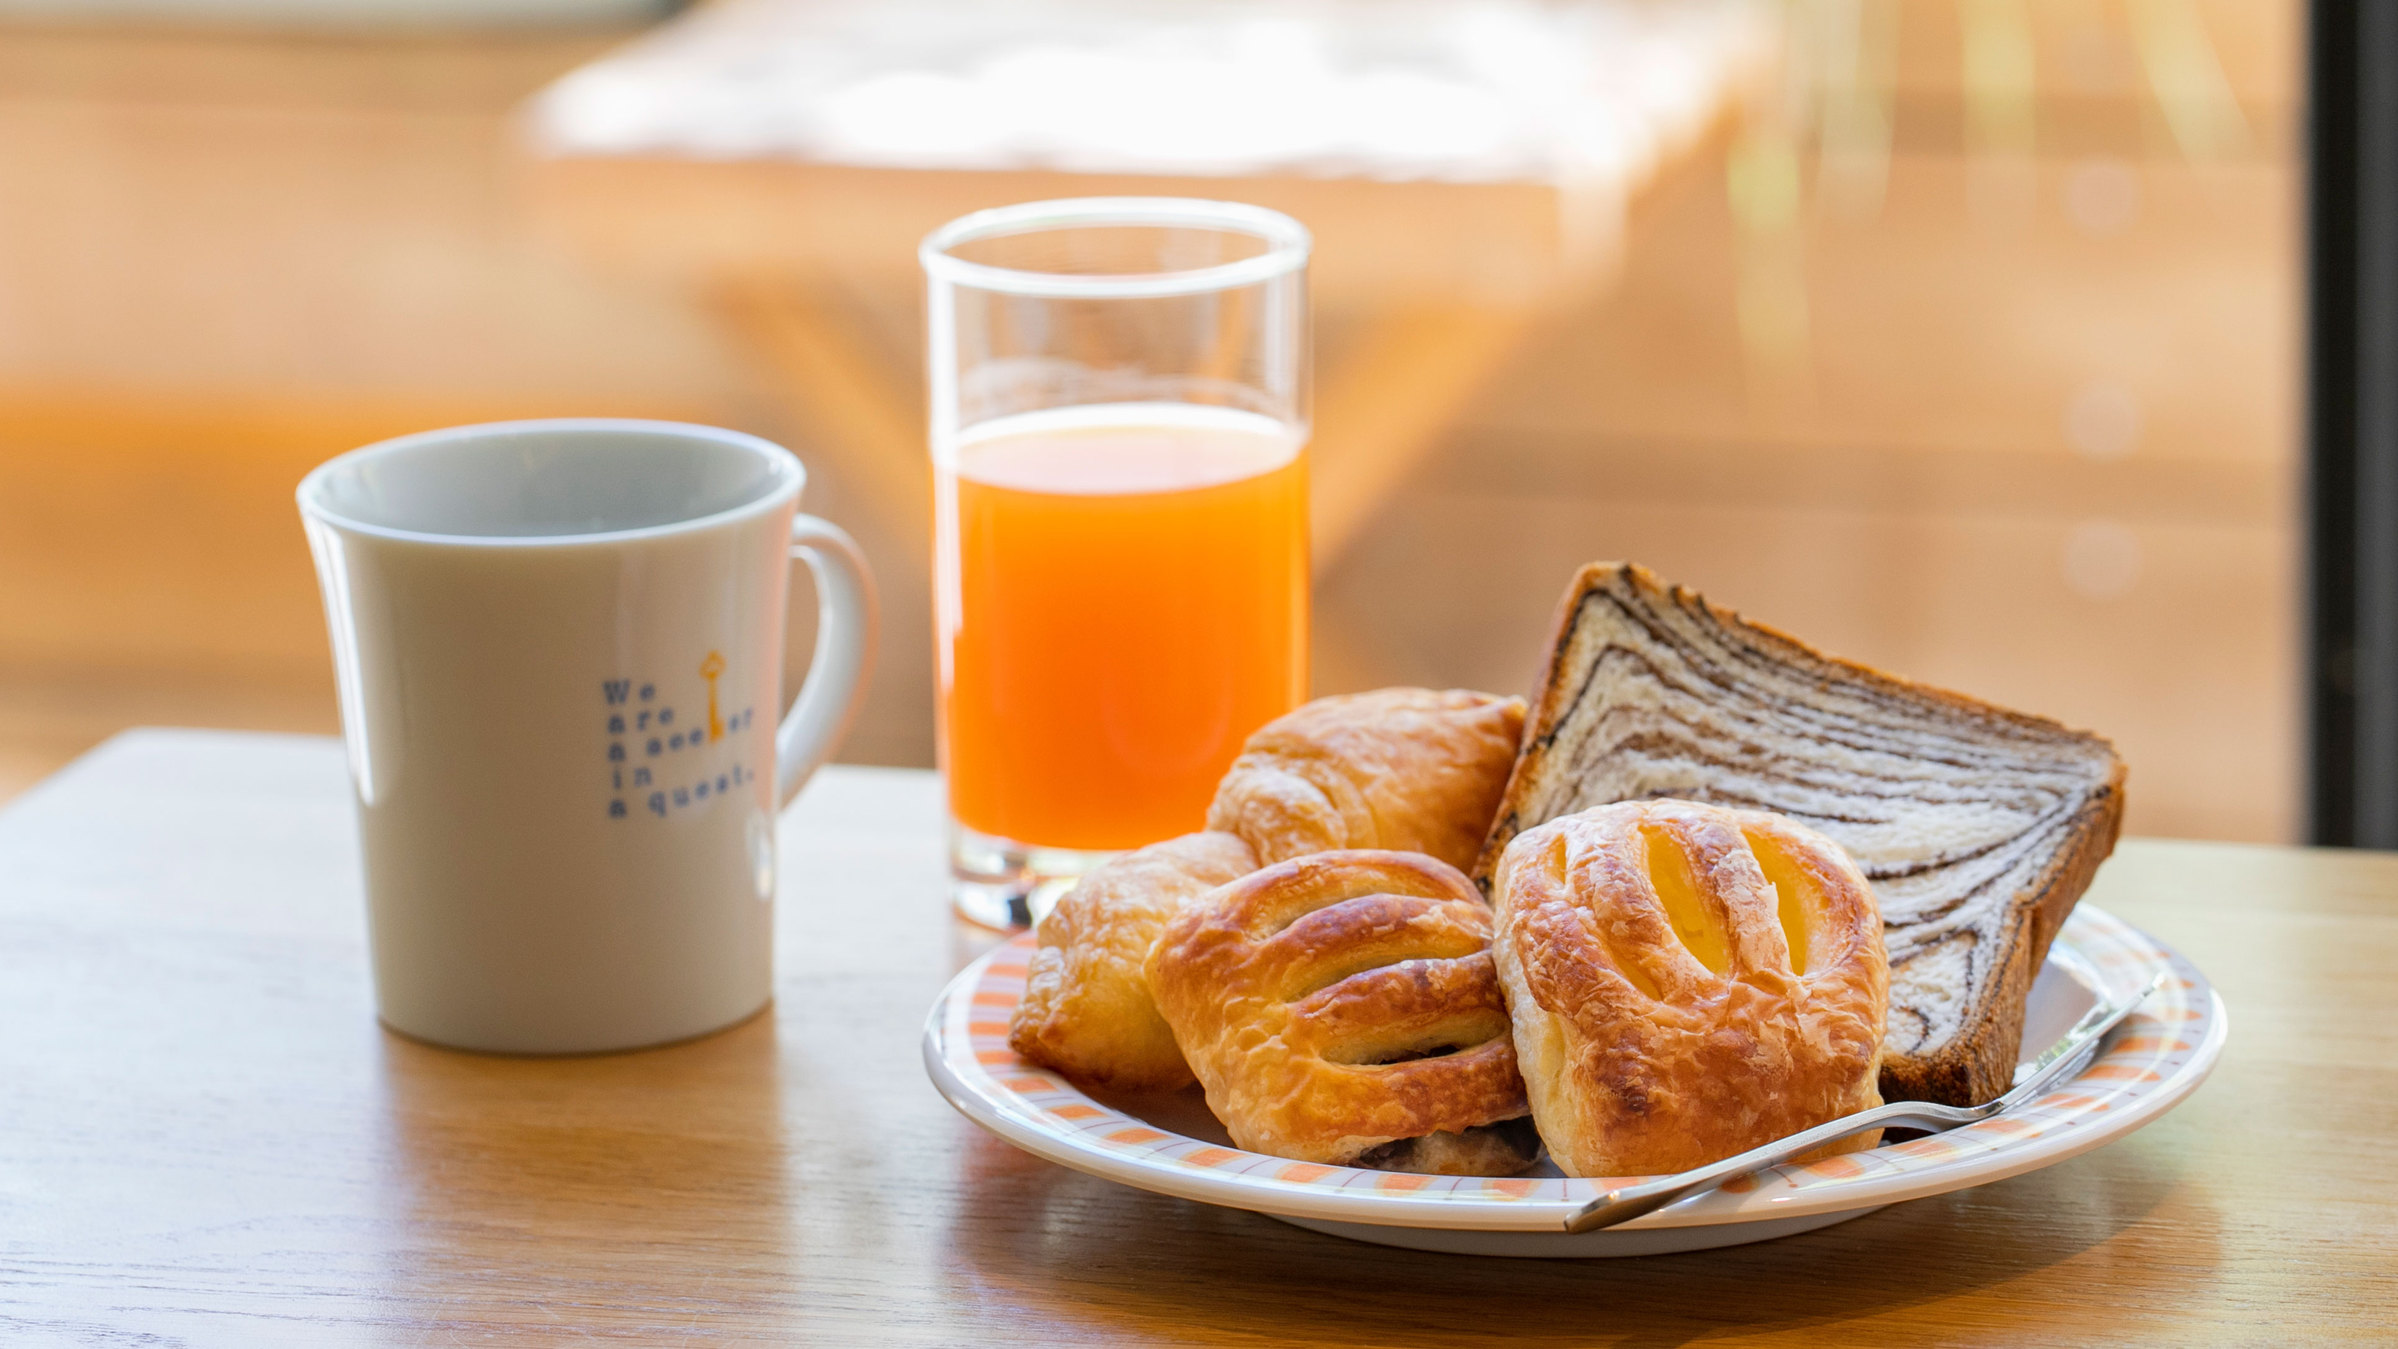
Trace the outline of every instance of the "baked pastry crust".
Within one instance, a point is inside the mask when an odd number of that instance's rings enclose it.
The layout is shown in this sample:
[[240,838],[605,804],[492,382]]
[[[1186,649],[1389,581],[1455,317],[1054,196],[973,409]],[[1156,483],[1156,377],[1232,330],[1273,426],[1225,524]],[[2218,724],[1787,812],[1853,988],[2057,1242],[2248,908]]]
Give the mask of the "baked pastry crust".
[[1420,854],[1352,850],[1314,854],[1273,865],[1219,889],[1170,920],[1149,959],[1149,982],[1159,1007],[1206,1092],[1207,1104],[1241,1148],[1304,1161],[1467,1174],[1510,1174],[1537,1159],[1537,1140],[1498,1126],[1528,1111],[1489,945],[1490,913],[1469,880],[1447,864]]
[[1150,949],[1170,918],[1215,887],[1255,870],[1257,861],[1247,843],[1227,833],[1202,831],[1120,855],[1095,869],[1061,900],[1038,927],[1038,946],[1028,963],[1027,986],[1010,1022],[1009,1044],[1018,1055],[1087,1082],[1126,1091],[1172,1090],[1189,1085],[1193,1076],[1151,997],[1144,968]]
[[[1534,1117],[1557,1165],[1571,1176],[1604,1177],[1669,1173],[1700,1166],[1880,1102],[1877,1079],[1888,997],[1888,973],[1875,897],[1861,872],[1835,843],[1782,817],[1673,799],[1600,806],[1527,830],[1509,844],[1496,869],[1494,952]],[[1826,1153],[1872,1147],[1879,1131],[1831,1145]]]
[[1426,854],[1461,869],[1474,864],[1515,761],[1525,712],[1524,700],[1465,690],[1389,689],[1314,700],[1255,732],[1220,784],[1208,817],[1208,828],[1239,834],[1267,865],[1303,855],[1341,849],[1385,849]]
[[1890,1009],[1880,1088],[1884,1097],[1976,1105],[2007,1091],[2020,1053],[2027,994],[2052,940],[2114,845],[2124,809],[2125,765],[2105,738],[1832,657],[1634,565],[1608,562],[1584,566],[1562,597],[1547,665],[1536,687],[1518,759],[1475,875],[1487,887],[1502,851],[1519,831],[1595,805],[1665,796],[1777,812],[1839,843],[1874,885],[1890,964]]

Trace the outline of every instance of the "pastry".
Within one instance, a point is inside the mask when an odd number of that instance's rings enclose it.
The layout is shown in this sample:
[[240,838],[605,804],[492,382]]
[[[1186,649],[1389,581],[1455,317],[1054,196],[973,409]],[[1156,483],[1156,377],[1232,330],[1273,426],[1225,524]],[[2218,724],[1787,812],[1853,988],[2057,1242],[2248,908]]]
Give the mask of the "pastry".
[[1258,731],[1220,786],[1207,831],[1127,854],[1095,870],[1042,922],[1025,998],[1011,1022],[1011,1044],[1019,1055],[1090,1083],[1125,1090],[1164,1090],[1189,1084],[1191,1075],[1150,999],[1140,966],[1165,919],[1195,896],[1271,861],[1336,847],[1382,845],[1435,852],[1462,866],[1479,844],[1514,756],[1523,702],[1470,692],[1393,689],[1314,701]]
[[1151,947],[1168,920],[1194,899],[1257,868],[1251,848],[1231,834],[1210,832],[1188,835],[1126,853],[1091,871],[1042,921],[1028,966],[1027,988],[1010,1021],[1009,1044],[1019,1056],[1090,1083],[1127,1091],[1168,1090],[1189,1085],[1193,1077],[1151,998],[1143,967]]
[[[1872,890],[1846,854],[1822,835],[1772,815],[1669,799],[1597,807],[1516,834],[1494,871],[1494,952],[1534,1119],[1555,1163],[1570,1176],[1605,1177],[1672,1173],[1709,1163],[1876,1104],[1888,974]],[[1828,1146],[1826,1153],[1873,1147],[1875,1130]]]
[[1464,874],[1429,856],[1386,851],[1335,851],[1275,864],[1216,890],[1169,920],[1148,963],[1149,984],[1213,1111],[1239,1147],[1303,1161],[1450,1174],[1510,1174],[1538,1156],[1489,946],[1490,912]]
[[1769,810],[1814,828],[1841,845],[1871,881],[1884,919],[1892,991],[1880,1090],[1886,1097],[1972,1104],[2007,1090],[2020,1049],[2025,998],[2050,942],[2117,838],[2126,768],[2105,739],[1823,655],[1631,565],[1593,564],[1568,589],[1517,761],[1479,864],[1484,881],[1518,833],[1603,803],[1667,796]]
[[1239,834],[1266,864],[1336,849],[1386,849],[1427,854],[1461,869],[1473,865],[1515,758],[1524,712],[1523,700],[1469,691],[1394,688],[1314,700],[1252,734],[1219,787],[1208,817],[1208,828]]

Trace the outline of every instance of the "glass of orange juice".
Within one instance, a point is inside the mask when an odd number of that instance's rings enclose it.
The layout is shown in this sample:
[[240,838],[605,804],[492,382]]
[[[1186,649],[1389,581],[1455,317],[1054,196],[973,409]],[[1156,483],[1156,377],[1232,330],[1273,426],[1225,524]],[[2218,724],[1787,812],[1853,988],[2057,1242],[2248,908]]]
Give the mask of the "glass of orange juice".
[[936,485],[936,637],[941,759],[947,782],[956,901],[966,917],[999,927],[1032,922],[1076,877],[1112,854],[1201,828],[1215,785],[1250,732],[1300,703],[1307,689],[1308,575],[1306,460],[1309,384],[1306,230],[1285,215],[1252,206],[1194,200],[1118,198],[1041,202],[975,213],[935,231],[920,249],[927,277],[931,443]]

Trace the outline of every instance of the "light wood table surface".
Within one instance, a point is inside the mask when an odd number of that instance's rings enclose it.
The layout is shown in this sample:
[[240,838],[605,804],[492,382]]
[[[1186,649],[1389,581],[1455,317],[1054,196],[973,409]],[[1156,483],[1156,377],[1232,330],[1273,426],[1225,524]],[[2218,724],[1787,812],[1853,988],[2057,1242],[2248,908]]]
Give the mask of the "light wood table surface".
[[[723,0],[693,10],[567,76],[524,108],[523,201],[548,235],[609,274],[677,286],[718,315],[812,436],[807,451],[862,508],[852,516],[892,602],[886,659],[922,669],[931,528],[917,242],[944,222],[986,207],[1061,197],[1223,197],[1290,213],[1314,234],[1309,283],[1318,339],[1309,462],[1311,554],[1317,576],[1328,574],[1505,365],[1618,272],[1626,207],[1728,115],[1772,56],[1775,28],[1756,6],[1582,0],[1493,11],[1325,0],[1149,7],[1041,0],[1001,6],[922,0],[849,7],[817,0]],[[1314,636],[1334,667],[1364,660],[1337,610],[1321,616]],[[1445,97],[1471,113],[1435,132],[1413,123]],[[1396,79],[1418,89],[1409,99],[1373,100]]]
[[2234,1030],[2213,1080],[2162,1122],[2096,1153],[1977,1190],[1903,1204],[1820,1233],[1718,1252],[1617,1261],[1506,1261],[1390,1251],[1112,1185],[1020,1155],[954,1115],[926,1082],[917,1051],[923,1014],[948,975],[987,942],[946,913],[937,780],[919,771],[829,769],[784,818],[778,1000],[766,1015],[703,1041],[635,1054],[535,1061],[444,1052],[385,1033],[372,1017],[350,801],[337,741],[154,730],[119,737],[0,814],[0,1343],[266,1344],[542,1342],[920,1344],[1677,1345],[1696,1341],[2037,1344],[2376,1341],[2398,1320],[2398,857],[2132,840],[2104,869],[2091,898],[2182,948],[2221,988]]

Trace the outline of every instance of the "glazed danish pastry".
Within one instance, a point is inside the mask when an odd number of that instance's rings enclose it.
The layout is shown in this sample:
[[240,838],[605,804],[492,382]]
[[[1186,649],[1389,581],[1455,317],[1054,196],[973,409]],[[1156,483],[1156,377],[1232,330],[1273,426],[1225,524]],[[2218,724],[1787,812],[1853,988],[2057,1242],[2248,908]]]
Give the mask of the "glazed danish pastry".
[[1241,1148],[1304,1161],[1452,1174],[1510,1174],[1539,1156],[1489,946],[1489,911],[1472,884],[1454,868],[1431,857],[1384,851],[1337,851],[1306,856],[1266,868],[1218,889],[1169,920],[1148,962],[1149,987],[1206,1093],[1207,1104]]
[[1041,921],[1025,992],[1011,1019],[1009,1045],[1020,1056],[1088,1082],[1130,1091],[1169,1090],[1189,1085],[1193,1077],[1150,995],[1143,965],[1158,934],[1175,912],[1219,885],[1257,869],[1250,847],[1234,835],[1209,832],[1183,836],[1124,854],[1093,870]]
[[1464,690],[1392,689],[1317,699],[1268,724],[1252,735],[1216,791],[1207,827],[1237,834],[1252,845],[1263,865],[1334,849],[1386,849],[1427,854],[1461,869],[1474,864],[1516,759],[1525,710],[1523,700]]
[[[1568,1175],[1590,1177],[1668,1173],[1699,1166],[1880,1102],[1877,1077],[1888,999],[1888,972],[1877,902],[1863,875],[1839,845],[1780,816],[1670,799],[1602,805],[1522,832],[1505,849],[1494,872],[1495,954],[1532,1111],[1553,1159]],[[1829,1146],[1826,1153],[1873,1147],[1875,1132]]]

